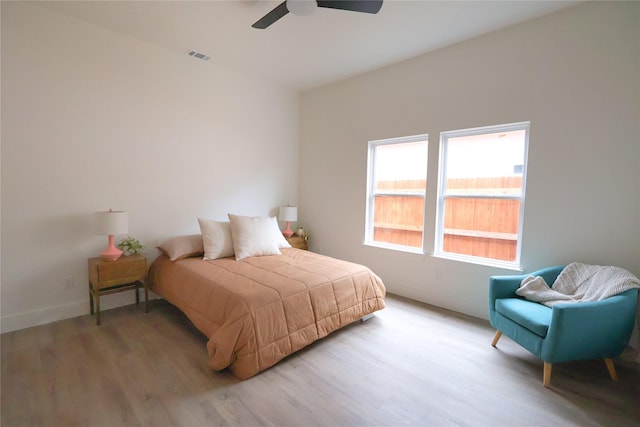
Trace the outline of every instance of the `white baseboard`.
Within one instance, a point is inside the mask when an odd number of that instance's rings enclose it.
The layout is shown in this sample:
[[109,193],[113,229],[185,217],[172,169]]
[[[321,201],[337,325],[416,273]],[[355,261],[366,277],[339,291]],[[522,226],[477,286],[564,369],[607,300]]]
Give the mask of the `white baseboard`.
[[[52,306],[10,315],[2,316],[0,320],[0,331],[3,333],[54,322],[66,319],[85,315],[89,313],[89,301],[87,300],[69,302],[62,305]],[[134,303],[135,299],[134,291],[130,291],[101,297],[101,312],[114,308]],[[143,305],[144,302],[144,291],[140,289],[140,300]],[[149,299],[158,298],[151,292],[149,292]]]
[[89,313],[88,301],[76,301],[62,305],[43,308],[5,316],[2,316],[0,329],[2,333],[9,332],[34,326],[41,325],[65,319],[83,315]]

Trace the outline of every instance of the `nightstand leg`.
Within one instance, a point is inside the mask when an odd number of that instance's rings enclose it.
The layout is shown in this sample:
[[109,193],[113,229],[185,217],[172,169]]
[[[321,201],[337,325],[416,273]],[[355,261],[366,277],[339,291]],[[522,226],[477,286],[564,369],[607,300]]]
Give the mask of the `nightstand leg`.
[[100,307],[100,298],[99,291],[95,292],[95,300],[96,312],[96,324],[99,325],[101,324]]
[[135,295],[136,301],[136,305],[139,305],[139,294],[140,282],[138,281],[136,282]]
[[147,313],[149,312],[149,308],[148,291],[148,286],[145,280],[144,284],[145,300],[145,313]]
[[92,288],[90,283],[89,286],[89,290],[90,308],[90,314],[93,315],[94,313],[94,306]]

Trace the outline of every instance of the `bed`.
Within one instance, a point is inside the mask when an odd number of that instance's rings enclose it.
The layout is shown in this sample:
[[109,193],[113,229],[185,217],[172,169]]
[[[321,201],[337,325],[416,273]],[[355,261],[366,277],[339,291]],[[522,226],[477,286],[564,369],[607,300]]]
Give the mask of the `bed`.
[[209,366],[215,370],[230,369],[239,379],[247,379],[272,366],[287,356],[347,325],[384,308],[385,288],[380,278],[365,266],[294,248],[282,248],[279,255],[245,257],[241,260],[229,257],[205,260],[201,256],[172,260],[164,253],[152,263],[147,278],[151,290],[181,310],[208,339]]

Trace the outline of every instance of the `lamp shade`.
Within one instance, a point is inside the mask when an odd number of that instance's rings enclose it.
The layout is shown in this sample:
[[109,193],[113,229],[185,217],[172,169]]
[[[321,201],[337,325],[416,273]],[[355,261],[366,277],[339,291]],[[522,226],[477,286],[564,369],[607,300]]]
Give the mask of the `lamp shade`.
[[96,212],[94,215],[95,221],[95,233],[98,235],[120,235],[128,233],[128,217],[126,211],[113,211]]
[[279,209],[279,213],[278,217],[280,221],[297,221],[297,207],[285,206],[287,207],[280,207]]

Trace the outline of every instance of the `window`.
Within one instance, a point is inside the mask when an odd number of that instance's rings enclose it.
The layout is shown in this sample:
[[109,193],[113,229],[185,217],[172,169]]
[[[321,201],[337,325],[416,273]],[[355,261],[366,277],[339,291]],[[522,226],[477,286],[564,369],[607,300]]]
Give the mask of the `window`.
[[423,232],[426,188],[428,141],[428,135],[415,136],[374,141],[369,142],[366,224],[365,237],[365,244],[405,250],[421,253],[423,246]]
[[440,152],[439,186],[437,210],[435,255],[502,266],[519,267],[525,191],[526,163],[528,147],[529,122],[441,133]]

